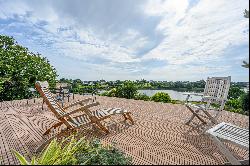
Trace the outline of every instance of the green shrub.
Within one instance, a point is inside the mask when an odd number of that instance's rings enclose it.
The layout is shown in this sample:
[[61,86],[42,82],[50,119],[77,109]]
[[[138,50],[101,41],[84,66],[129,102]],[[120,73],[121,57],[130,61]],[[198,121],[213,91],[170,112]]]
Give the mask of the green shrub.
[[140,100],[149,101],[150,99],[150,97],[145,94],[137,93],[134,98],[136,100]]
[[101,141],[96,140],[94,141],[93,141],[89,144],[91,151],[91,153],[88,152],[90,151],[82,150],[78,151],[77,154],[78,164],[91,165],[126,165],[131,164],[131,160],[133,160],[129,157],[125,157],[124,153],[123,153],[117,149],[113,146],[109,146],[103,147],[100,142]]
[[228,106],[235,109],[240,109],[241,108],[241,104],[239,99],[230,99],[226,102],[226,106]]
[[157,93],[151,97],[151,100],[157,102],[162,102],[167,103],[171,102],[171,98],[170,97],[168,94],[169,93],[159,92]]
[[101,96],[116,97],[118,97],[117,94],[117,89],[115,88],[112,89],[108,91],[104,91],[106,92],[101,93]]
[[246,115],[249,115],[249,93],[250,92],[246,93],[241,96],[241,99],[240,103],[243,110]]
[[21,165],[74,165],[78,164],[85,165],[120,165],[131,164],[131,158],[126,156],[121,152],[117,149],[112,146],[102,146],[98,140],[95,140],[91,142],[86,140],[83,138],[78,140],[71,136],[71,137],[67,138],[60,142],[55,139],[43,150],[41,154],[37,156],[33,156],[30,162],[23,156],[21,154],[14,150],[13,151],[16,156],[20,162]]
[[227,111],[241,114],[244,114],[243,110],[240,108],[235,108],[225,105],[225,108],[223,108]]

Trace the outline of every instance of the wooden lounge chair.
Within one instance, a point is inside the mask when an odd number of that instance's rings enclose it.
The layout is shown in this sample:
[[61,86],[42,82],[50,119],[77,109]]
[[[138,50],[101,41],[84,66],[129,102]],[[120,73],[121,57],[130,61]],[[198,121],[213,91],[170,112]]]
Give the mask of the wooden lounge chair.
[[[56,100],[53,94],[49,91],[47,82],[41,82],[37,81],[35,85],[36,88],[43,98],[51,111],[53,112],[60,122],[57,123],[50,127],[44,134],[45,135],[50,134],[51,130],[59,127],[66,124],[67,130],[66,130],[62,132],[74,131],[88,124],[94,124],[107,134],[109,133],[109,130],[104,126],[101,123],[102,120],[109,118],[113,115],[117,114],[121,114],[124,116],[125,120],[130,120],[133,125],[134,123],[129,111],[118,108],[105,109],[101,109],[93,111],[93,112],[88,109],[90,108],[99,105],[99,103],[92,100],[94,99],[90,98],[87,98],[87,99],[75,102],[66,107],[61,107],[59,103]],[[68,111],[68,109],[79,104],[81,106],[73,110]],[[78,113],[81,112],[81,115],[76,116],[72,116],[77,113]]]
[[224,156],[228,159],[229,163],[224,163],[227,165],[231,164],[234,165],[249,165],[249,158],[245,160],[237,160],[234,156],[224,144],[222,141],[228,141],[233,144],[237,145],[246,150],[249,151],[249,130],[245,129],[239,127],[228,123],[223,122],[206,131],[206,133],[212,140],[216,145]]
[[[186,124],[189,125],[194,118],[198,118],[198,120],[202,122],[202,123],[198,125],[194,128],[198,128],[202,126],[204,127],[205,125],[205,129],[203,129],[203,133],[209,128],[213,126],[214,124],[218,124],[217,119],[219,115],[219,114],[224,108],[224,106],[227,100],[227,96],[229,91],[231,79],[230,75],[229,77],[215,77],[209,78],[207,79],[205,87],[204,92],[202,95],[193,93],[186,93],[183,95],[187,95],[185,106],[192,112],[192,117],[187,120]],[[202,100],[201,101],[207,103],[205,104],[192,104],[189,100],[189,99],[191,95],[202,96]],[[212,116],[209,112],[213,111],[211,110],[215,111],[215,116]],[[212,104],[216,104],[220,106],[217,108],[212,107]],[[208,123],[206,120],[204,119],[208,119]]]

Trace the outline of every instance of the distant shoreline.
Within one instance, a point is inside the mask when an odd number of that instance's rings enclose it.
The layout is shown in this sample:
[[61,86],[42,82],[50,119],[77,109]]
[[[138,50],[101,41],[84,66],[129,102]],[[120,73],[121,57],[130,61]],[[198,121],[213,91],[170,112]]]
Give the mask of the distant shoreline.
[[195,88],[191,89],[185,88],[142,88],[137,90],[172,90],[180,92],[203,92],[204,90],[204,88]]

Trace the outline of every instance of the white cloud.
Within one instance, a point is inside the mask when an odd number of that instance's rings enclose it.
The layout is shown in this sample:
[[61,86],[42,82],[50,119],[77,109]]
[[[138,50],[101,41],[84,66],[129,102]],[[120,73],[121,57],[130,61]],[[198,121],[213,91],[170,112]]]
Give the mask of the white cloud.
[[[163,14],[167,15],[167,16],[163,18],[160,24],[162,30],[166,37],[159,46],[143,57],[147,59],[155,58],[168,61],[168,63],[178,65],[191,63],[193,61],[197,61],[203,64],[204,62],[208,63],[219,58],[225,58],[224,50],[231,45],[240,45],[248,42],[247,34],[241,32],[248,29],[249,23],[247,19],[243,18],[242,12],[247,3],[246,1],[242,1],[238,2],[225,0],[215,1],[212,3],[208,0],[201,1],[195,6],[188,11],[182,19],[173,21],[168,16],[168,12]],[[182,7],[182,14],[186,8]],[[175,25],[179,20],[180,22]]]
[[175,24],[181,19],[185,16],[186,12],[187,9],[189,4],[188,0],[162,0],[149,0],[144,7],[144,9],[145,13],[149,15],[162,16],[163,18],[159,25],[158,24],[157,28],[159,31],[163,30],[167,28],[175,28]]
[[[231,47],[245,45],[249,45],[249,20],[243,17],[243,10],[248,7],[249,2],[245,0],[233,1],[235,0],[221,0],[219,1],[201,0],[195,5],[190,7],[191,0],[171,0],[123,1],[118,2],[111,0],[106,4],[100,1],[77,1],[72,2],[64,1],[31,1],[27,0],[19,1],[0,1],[0,27],[1,25],[1,20],[6,20],[18,16],[16,22],[7,24],[0,30],[1,33],[10,32],[31,43],[26,47],[32,47],[36,48],[41,47],[49,52],[52,51],[56,54],[83,61],[84,63],[92,62],[99,58],[104,61],[103,64],[96,65],[90,64],[89,67],[93,67],[91,75],[96,75],[96,80],[101,76],[98,72],[103,73],[103,78],[124,79],[128,78],[133,79],[147,78],[180,80],[189,79],[199,79],[204,76],[205,78],[210,74],[216,74],[219,70],[222,75],[231,71],[233,64],[221,63],[217,63],[221,61],[227,61],[228,56],[225,52]],[[155,67],[147,68],[143,62],[157,60],[168,63],[163,67]],[[236,59],[240,61],[245,59],[244,55],[240,54]],[[65,71],[59,70],[63,73],[68,73],[65,67]],[[20,31],[15,32],[16,28]],[[54,56],[47,53],[48,56]],[[113,73],[113,76],[107,73]]]

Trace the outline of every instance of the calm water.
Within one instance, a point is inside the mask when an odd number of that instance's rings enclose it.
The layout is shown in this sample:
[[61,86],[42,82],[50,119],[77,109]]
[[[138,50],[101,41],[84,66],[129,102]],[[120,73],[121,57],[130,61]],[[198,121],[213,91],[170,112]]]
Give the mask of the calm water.
[[[159,92],[164,92],[169,94],[172,100],[179,100],[184,101],[186,99],[187,95],[183,95],[183,93],[188,93],[186,92],[180,92],[172,90],[138,90],[139,93],[144,94],[142,93],[146,94],[146,95],[151,97],[152,96],[156,93]],[[190,101],[200,101],[201,99],[201,97],[199,96],[191,96],[190,99]],[[102,93],[105,92],[103,91],[105,90],[102,90],[98,92]],[[187,92],[190,93],[195,93],[193,92]]]
[[[183,93],[187,93],[187,92],[180,92],[172,90],[138,90],[142,95],[143,93],[146,94],[146,95],[151,97],[152,96],[156,93],[159,92],[164,92],[169,94],[171,98],[171,99],[175,100],[179,100],[184,101],[186,99],[187,95],[183,95]],[[199,96],[191,96],[190,101],[200,101],[201,99],[201,97]],[[193,92],[189,92],[188,93],[192,93]]]

